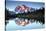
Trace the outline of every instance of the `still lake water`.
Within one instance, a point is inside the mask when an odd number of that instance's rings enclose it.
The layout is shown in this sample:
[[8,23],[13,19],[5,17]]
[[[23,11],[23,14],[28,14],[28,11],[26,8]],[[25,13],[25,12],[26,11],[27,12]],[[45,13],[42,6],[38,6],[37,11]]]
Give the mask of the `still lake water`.
[[[36,24],[36,21],[30,23],[25,26],[17,25],[15,21],[16,21],[16,17],[15,19],[11,19],[7,21],[9,22],[6,27],[6,31],[10,31],[21,30],[26,30],[37,29],[43,29],[45,26],[45,24],[42,25],[42,24],[38,22]],[[19,17],[18,21],[20,19]],[[27,18],[27,20],[28,20],[28,19]]]

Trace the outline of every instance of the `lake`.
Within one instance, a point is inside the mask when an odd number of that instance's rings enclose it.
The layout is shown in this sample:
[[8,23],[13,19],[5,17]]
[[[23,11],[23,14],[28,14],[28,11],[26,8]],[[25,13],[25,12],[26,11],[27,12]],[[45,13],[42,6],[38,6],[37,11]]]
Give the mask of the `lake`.
[[[7,23],[6,27],[6,31],[10,31],[21,30],[26,30],[37,29],[43,29],[45,26],[46,25],[38,22],[40,21],[37,22],[33,20],[35,19],[29,19],[31,20],[20,18],[16,18],[7,20],[6,21],[10,23]],[[30,23],[25,25],[26,26],[22,26],[15,23],[18,21],[22,21],[22,20],[26,21],[30,21]]]

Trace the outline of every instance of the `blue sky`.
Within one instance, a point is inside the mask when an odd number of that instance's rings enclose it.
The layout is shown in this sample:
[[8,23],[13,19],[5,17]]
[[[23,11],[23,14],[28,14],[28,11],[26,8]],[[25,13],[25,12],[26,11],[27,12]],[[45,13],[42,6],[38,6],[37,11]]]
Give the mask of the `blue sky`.
[[39,2],[31,2],[19,1],[6,1],[6,8],[10,10],[10,11],[14,11],[16,7],[16,6],[24,4],[25,5],[29,7],[35,8],[39,8],[45,5],[43,4],[45,3]]
[[29,1],[40,2],[44,2],[44,0],[6,0],[9,1]]

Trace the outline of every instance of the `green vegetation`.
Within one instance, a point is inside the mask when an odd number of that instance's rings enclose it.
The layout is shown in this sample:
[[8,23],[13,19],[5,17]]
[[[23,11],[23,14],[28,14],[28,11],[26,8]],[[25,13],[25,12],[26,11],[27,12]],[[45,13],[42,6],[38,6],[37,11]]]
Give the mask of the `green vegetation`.
[[45,23],[44,16],[45,18],[44,13],[45,15],[44,10],[46,9],[43,8],[41,9],[39,9],[33,12],[24,13],[20,13],[11,15],[9,12],[11,12],[9,10],[5,9],[5,20],[9,20],[9,19],[18,17],[19,18],[24,18],[25,20],[25,18],[29,19],[33,19],[39,21],[41,23],[42,21],[43,25]]

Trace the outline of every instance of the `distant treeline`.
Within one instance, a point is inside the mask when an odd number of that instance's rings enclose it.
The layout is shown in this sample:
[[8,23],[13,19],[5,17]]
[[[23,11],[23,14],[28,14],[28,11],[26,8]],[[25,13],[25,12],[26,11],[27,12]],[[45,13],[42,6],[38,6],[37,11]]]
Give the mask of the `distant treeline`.
[[9,19],[18,17],[19,18],[23,18],[34,19],[38,21],[43,23],[44,25],[45,21],[44,19],[45,15],[45,8],[43,6],[41,10],[41,8],[33,11],[33,12],[24,13],[20,13],[16,14],[12,12],[13,13],[12,16],[10,12],[12,11],[9,11],[6,7],[5,10],[5,20],[9,20]]

